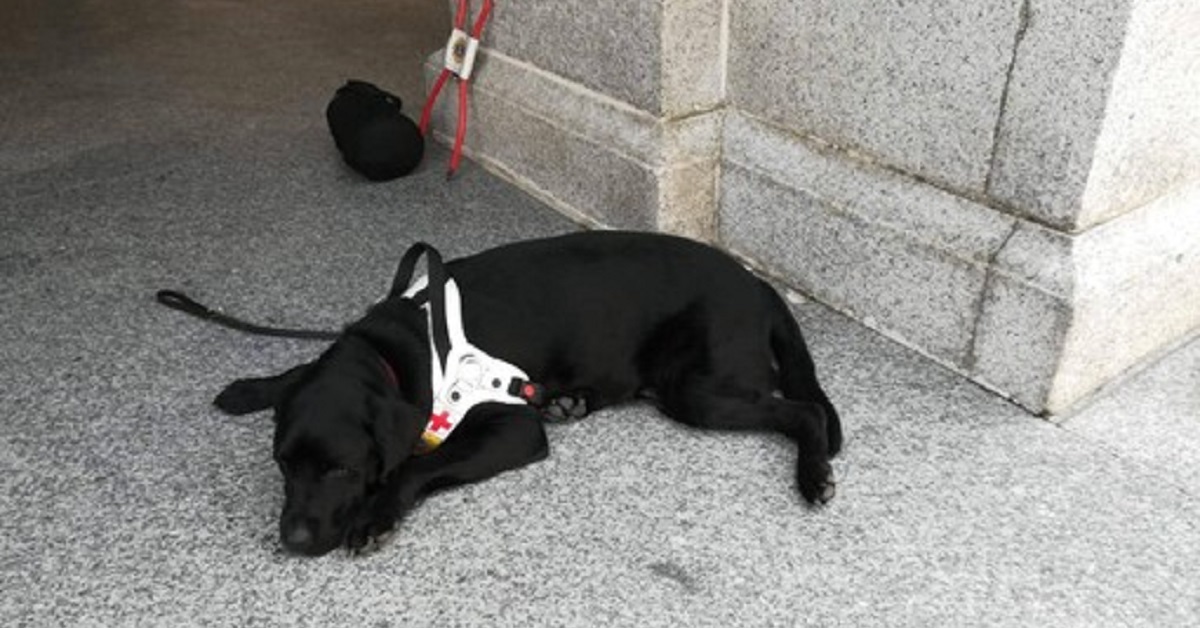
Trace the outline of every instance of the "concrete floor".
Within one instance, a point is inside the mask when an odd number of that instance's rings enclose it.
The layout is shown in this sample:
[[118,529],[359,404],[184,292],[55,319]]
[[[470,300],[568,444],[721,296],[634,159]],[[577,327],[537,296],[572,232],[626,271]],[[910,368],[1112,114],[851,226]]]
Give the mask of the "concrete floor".
[[421,102],[419,61],[442,42],[448,19],[445,2],[303,1],[269,4],[234,0],[63,2],[8,1],[0,11],[0,325],[0,625],[623,626],[1196,626],[1200,616],[1200,345],[1192,342],[1056,423],[1038,419],[813,302],[796,306],[827,387],[845,417],[848,445],[836,464],[840,495],[823,510],[804,507],[790,482],[793,451],[772,437],[691,432],[638,405],[602,412],[577,425],[552,427],[549,461],[432,499],[412,516],[389,546],[370,557],[293,558],[280,553],[275,534],[282,487],[270,456],[271,422],[263,416],[229,420],[208,406],[217,389],[235,377],[278,370],[319,353],[320,344],[252,338],[199,323],[153,304],[153,290],[175,286],[259,320],[331,328],[354,317],[385,288],[398,254],[418,238],[436,243],[451,256],[513,240],[573,230],[577,227],[472,164],[450,185],[441,176],[446,152],[437,148],[414,177],[380,185],[365,183],[341,165],[324,125],[323,106],[346,77],[366,78],[398,92],[414,113]]

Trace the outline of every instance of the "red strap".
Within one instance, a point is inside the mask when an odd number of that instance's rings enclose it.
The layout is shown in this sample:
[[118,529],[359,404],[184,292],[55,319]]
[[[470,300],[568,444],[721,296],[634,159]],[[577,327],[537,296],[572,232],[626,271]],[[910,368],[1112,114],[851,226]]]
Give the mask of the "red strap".
[[423,136],[427,136],[433,108],[438,97],[441,91],[451,74],[450,69],[443,69],[435,83],[427,99],[423,108],[419,125],[419,130]]
[[458,6],[454,22],[455,28],[463,29],[466,23],[467,13],[468,9],[467,0],[459,0]]
[[[453,176],[460,164],[465,140],[469,105],[468,84],[469,80],[459,79],[458,122],[447,177]],[[443,69],[433,86],[422,110],[419,128],[423,136],[427,136],[433,109],[442,89],[452,73],[449,69]],[[482,8],[474,23],[470,36],[475,39],[480,39],[493,8],[494,0],[485,0]],[[459,0],[457,11],[455,17],[455,28],[461,30],[465,28],[468,13],[467,0]]]
[[463,146],[466,134],[468,115],[468,88],[467,81],[459,81],[458,123],[449,168],[448,177],[453,175],[456,171],[461,160]]
[[479,39],[482,34],[485,25],[489,17],[493,7],[493,0],[485,0],[480,13],[476,20],[471,36],[476,39]]

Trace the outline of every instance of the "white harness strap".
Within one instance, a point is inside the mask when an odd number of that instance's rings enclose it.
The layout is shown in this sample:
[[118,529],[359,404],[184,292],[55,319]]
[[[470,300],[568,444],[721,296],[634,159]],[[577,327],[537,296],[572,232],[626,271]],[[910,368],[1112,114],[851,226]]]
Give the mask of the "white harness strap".
[[[528,375],[515,365],[490,355],[467,341],[462,321],[462,309],[461,294],[454,279],[446,279],[444,291],[444,309],[450,345],[446,363],[442,364],[433,336],[432,311],[428,303],[422,306],[429,318],[433,402],[431,416],[422,435],[423,451],[429,451],[441,444],[462,421],[470,410],[480,403],[493,402],[518,405],[529,402],[511,388],[514,381],[528,382]],[[428,280],[426,276],[417,279],[402,296],[410,299],[427,286]]]

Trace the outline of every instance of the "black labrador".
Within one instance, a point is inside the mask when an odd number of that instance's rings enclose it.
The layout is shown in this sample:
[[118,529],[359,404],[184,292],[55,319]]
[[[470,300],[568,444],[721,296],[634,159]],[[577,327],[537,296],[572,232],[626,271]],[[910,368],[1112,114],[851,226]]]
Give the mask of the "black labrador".
[[424,496],[438,489],[481,480],[544,458],[549,453],[542,421],[549,417],[575,416],[638,398],[651,399],[668,417],[698,428],[775,431],[799,445],[796,479],[800,493],[809,503],[828,501],[834,494],[829,460],[842,446],[839,416],[818,383],[809,352],[790,310],[775,290],[719,250],[685,239],[655,234],[596,231],[516,243],[448,262],[444,270],[461,288],[464,328],[471,343],[522,368],[551,401],[538,405],[487,403],[474,407],[450,438],[429,453],[417,453],[431,412],[431,350],[428,317],[415,298],[394,296],[379,303],[344,332],[317,360],[273,377],[235,380],[214,400],[227,413],[242,414],[274,407],[276,423],[273,452],[285,478],[286,498],[280,522],[282,544],[290,551],[317,556],[342,545],[358,550],[385,534]]

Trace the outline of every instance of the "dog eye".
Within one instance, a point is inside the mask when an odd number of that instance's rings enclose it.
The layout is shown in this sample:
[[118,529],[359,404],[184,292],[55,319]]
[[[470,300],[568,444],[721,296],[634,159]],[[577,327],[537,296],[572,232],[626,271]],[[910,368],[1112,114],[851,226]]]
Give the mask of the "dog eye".
[[353,476],[357,473],[352,469],[344,467],[335,467],[325,471],[325,476],[331,478],[348,478]]

